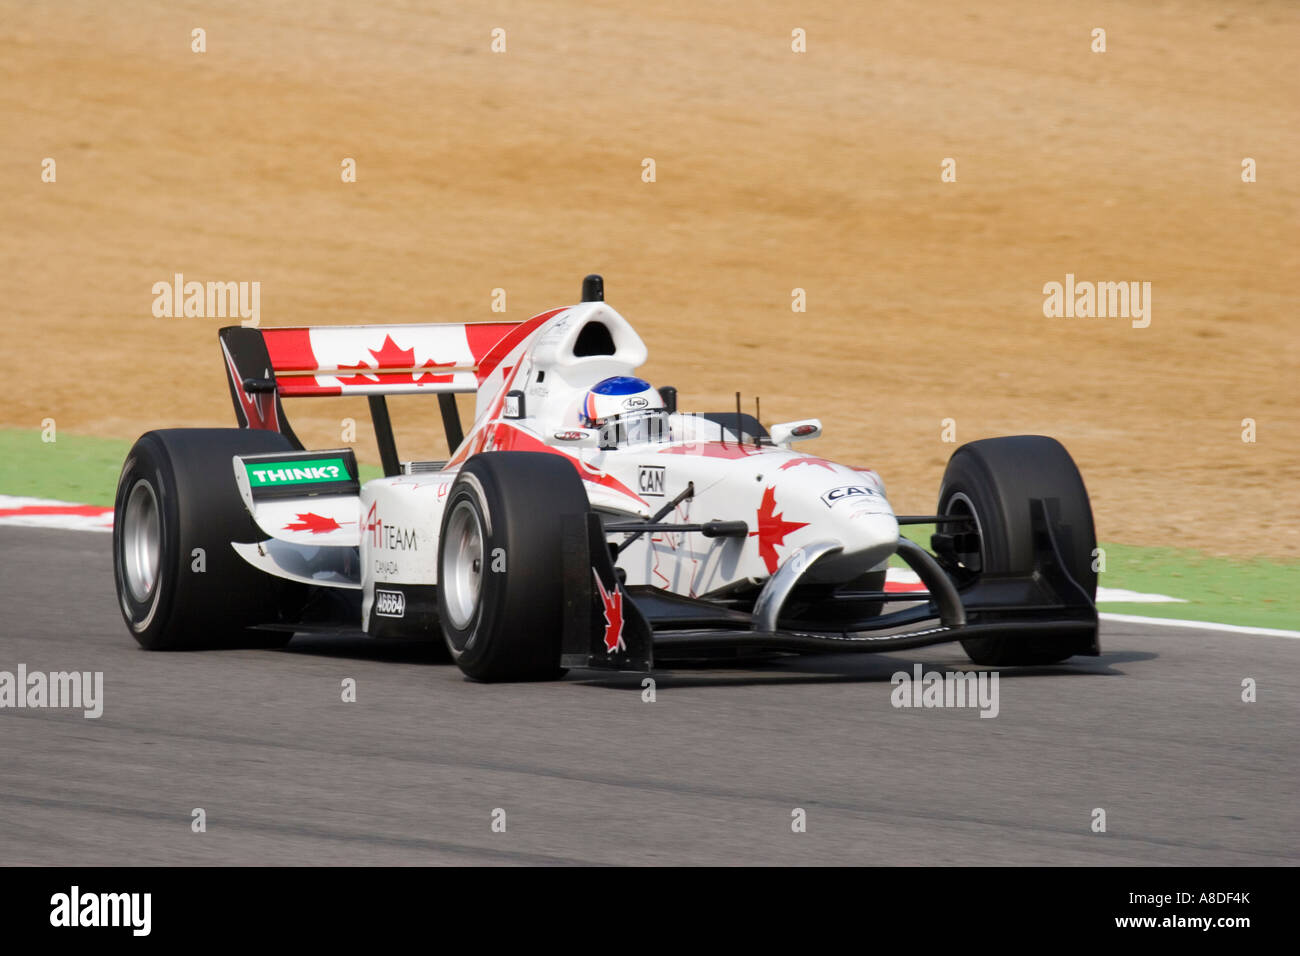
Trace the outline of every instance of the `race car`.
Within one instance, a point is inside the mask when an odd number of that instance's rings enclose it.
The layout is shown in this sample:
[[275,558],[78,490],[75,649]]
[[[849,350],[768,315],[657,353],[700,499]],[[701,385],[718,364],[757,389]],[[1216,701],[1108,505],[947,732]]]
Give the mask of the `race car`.
[[[1029,435],[978,440],[955,449],[941,480],[934,515],[897,515],[876,472],[795,449],[823,433],[818,418],[765,425],[740,407],[722,412],[683,413],[674,387],[654,387],[636,374],[648,351],[633,327],[604,301],[603,280],[587,276],[580,303],[517,322],[292,328],[223,327],[219,337],[238,428],[151,430],[135,443],[122,469],[115,504],[114,570],[124,620],[141,646],[154,650],[284,643],[300,632],[353,633],[438,642],[466,676],[482,681],[554,679],[572,667],[642,671],[676,661],[773,655],[889,651],[955,640],[981,666],[1045,664],[1099,653],[1094,528],[1088,496],[1075,462],[1056,439]],[[352,447],[307,451],[288,424],[282,399],[350,395],[367,396],[384,475],[362,482]],[[435,394],[451,457],[446,460],[403,460],[396,447],[386,396]],[[896,590],[886,585],[886,569],[895,557],[912,569],[925,590]],[[934,525],[928,550],[899,532],[907,525]],[[474,420],[465,433],[454,396],[474,394]]]

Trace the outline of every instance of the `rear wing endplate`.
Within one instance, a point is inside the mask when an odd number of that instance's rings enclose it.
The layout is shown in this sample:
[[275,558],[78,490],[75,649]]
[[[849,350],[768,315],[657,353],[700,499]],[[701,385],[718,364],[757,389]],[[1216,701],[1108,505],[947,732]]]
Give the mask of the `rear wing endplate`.
[[361,531],[358,470],[353,449],[234,456],[232,462],[236,484],[246,509],[260,530],[275,539],[298,545],[348,547],[359,547]]

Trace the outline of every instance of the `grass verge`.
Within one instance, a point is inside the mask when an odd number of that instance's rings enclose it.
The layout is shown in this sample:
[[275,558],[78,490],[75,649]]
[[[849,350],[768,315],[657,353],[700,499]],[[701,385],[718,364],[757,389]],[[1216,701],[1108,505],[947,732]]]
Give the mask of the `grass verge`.
[[[1300,588],[1296,587],[1300,564],[1253,558],[1218,558],[1191,549],[1102,543],[1106,566],[1099,578],[1099,585],[1145,593],[1156,593],[1184,599],[1189,603],[1102,603],[1099,608],[1104,612],[1249,626],[1300,630]],[[933,525],[920,525],[904,528],[906,536],[928,548]]]

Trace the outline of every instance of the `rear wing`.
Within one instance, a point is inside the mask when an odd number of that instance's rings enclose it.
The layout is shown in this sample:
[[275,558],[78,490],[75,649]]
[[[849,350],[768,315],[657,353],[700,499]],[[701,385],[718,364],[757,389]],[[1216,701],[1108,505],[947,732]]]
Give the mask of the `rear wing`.
[[437,394],[449,449],[454,452],[463,440],[463,431],[454,399],[455,393],[475,393],[519,337],[520,322],[486,322],[482,323],[272,328],[225,327],[219,333],[232,400],[240,427],[278,431],[288,437],[298,449],[303,447],[287,422],[281,398],[355,395],[368,397],[385,474],[396,474],[400,469],[385,398],[389,394]]

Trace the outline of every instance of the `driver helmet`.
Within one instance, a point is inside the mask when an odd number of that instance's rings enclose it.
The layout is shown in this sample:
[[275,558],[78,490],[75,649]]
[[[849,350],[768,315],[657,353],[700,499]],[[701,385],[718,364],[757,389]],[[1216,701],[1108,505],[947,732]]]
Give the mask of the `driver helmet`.
[[588,391],[583,401],[579,415],[582,426],[600,431],[600,447],[609,448],[621,445],[669,441],[668,412],[661,394],[645,380],[629,376],[616,376],[602,380]]

